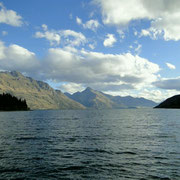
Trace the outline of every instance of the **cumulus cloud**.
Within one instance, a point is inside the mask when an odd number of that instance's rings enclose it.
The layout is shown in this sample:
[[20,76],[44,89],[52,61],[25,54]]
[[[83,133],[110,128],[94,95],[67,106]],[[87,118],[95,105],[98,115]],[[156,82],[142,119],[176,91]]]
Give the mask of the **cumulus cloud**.
[[35,35],[36,38],[44,38],[49,41],[51,46],[55,45],[59,45],[60,43],[61,38],[59,34],[55,32],[51,31],[52,32],[49,31],[45,31],[47,32],[36,32]]
[[43,31],[43,32],[38,31],[38,32],[35,33],[35,38],[44,38],[49,41],[51,46],[56,46],[60,44],[61,40],[63,41],[65,45],[74,46],[79,46],[85,43],[86,43],[86,38],[82,33],[73,31],[74,30],[58,30],[60,31],[52,30],[48,30],[48,26],[44,24],[42,25]]
[[135,0],[137,1],[131,0],[127,0],[129,1],[124,0],[118,1],[120,0],[92,0],[97,4],[98,4],[101,9],[104,24],[110,25],[123,26],[128,26],[130,22],[137,20],[148,20],[152,23],[151,24],[150,28],[142,30],[141,35],[149,36],[153,38],[153,39],[157,39],[159,36],[164,38],[166,40],[176,40],[174,41],[180,40],[180,20],[179,22],[180,16],[180,10],[179,12],[180,1],[178,0]]
[[[87,41],[85,36],[80,32],[76,32],[72,30],[64,30],[60,31],[61,36],[65,38],[65,43],[68,45],[75,46],[79,46],[85,43],[87,42],[85,41]],[[72,38],[74,39],[71,39]]]
[[153,83],[153,85],[154,85],[159,88],[161,89],[174,90],[180,91],[180,77],[175,78],[163,79],[162,79]]
[[94,19],[87,21],[84,25],[83,23],[83,27],[86,29],[91,29],[92,31],[96,31],[96,30],[99,26],[99,22],[96,20],[92,20]]
[[70,82],[80,84],[91,84],[92,87],[95,87],[95,84],[99,84],[99,87],[102,87],[102,89],[106,89],[114,87],[114,90],[121,89],[130,89],[139,88],[146,85],[151,83],[157,80],[157,76],[156,74],[159,70],[159,65],[152,63],[146,59],[142,58],[138,56],[133,56],[131,53],[115,55],[111,54],[106,54],[94,52],[90,52],[83,50],[76,52],[76,53],[68,51],[64,49],[56,48],[51,48],[48,53],[43,70],[45,71],[45,79],[53,79],[60,82]]
[[168,63],[166,63],[166,64],[168,68],[173,70],[176,69],[176,66],[172,64]]
[[[150,30],[142,29],[140,35],[140,37],[145,36],[151,36],[152,37],[151,33],[148,31]],[[154,38],[155,40],[155,37]]]
[[108,34],[107,33],[106,38],[103,43],[104,46],[107,47],[112,47],[115,42],[117,41],[114,35],[112,34]]
[[96,31],[100,25],[98,21],[93,19],[92,19],[84,23],[82,21],[79,17],[76,17],[76,20],[77,24],[82,25],[84,29],[89,29],[93,31]]
[[14,44],[10,45],[11,46],[6,47],[2,41],[0,41],[0,69],[3,70],[15,70],[23,72],[27,71],[28,72],[32,72],[34,68],[39,68],[39,63],[34,53],[18,45]]
[[83,50],[79,50],[75,48],[70,46],[62,48],[50,48],[47,53],[48,54],[41,59],[38,59],[34,53],[18,45],[14,44],[9,46],[5,46],[3,42],[0,42],[0,70],[16,70],[21,72],[25,72],[30,76],[37,78],[35,79],[46,80],[44,81],[50,80],[58,82],[64,82],[63,88],[68,90],[74,91],[83,87],[90,86],[96,89],[106,91],[114,91],[122,90],[139,89],[150,85],[157,80],[157,74],[160,69],[158,65],[153,63],[148,60],[137,55],[133,55],[129,53],[123,54],[106,54],[102,53]]
[[0,23],[4,23],[9,25],[18,27],[22,26],[23,22],[22,19],[23,18],[14,11],[12,10],[7,10],[1,2],[0,4]]

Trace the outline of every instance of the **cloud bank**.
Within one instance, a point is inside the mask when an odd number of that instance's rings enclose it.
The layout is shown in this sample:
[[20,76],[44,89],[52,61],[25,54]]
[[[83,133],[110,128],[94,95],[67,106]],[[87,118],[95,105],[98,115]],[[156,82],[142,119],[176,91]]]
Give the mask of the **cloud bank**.
[[20,46],[13,44],[9,46],[5,46],[3,42],[0,42],[0,70],[16,70],[21,72],[25,72],[29,75],[37,79],[44,80],[54,80],[58,82],[74,83],[82,86],[90,85],[100,90],[107,90],[116,91],[124,89],[137,89],[146,86],[150,85],[152,82],[157,81],[157,74],[160,69],[158,65],[153,63],[148,60],[137,55],[133,55],[129,53],[121,54],[106,54],[102,53],[83,50],[78,50],[69,46],[64,48],[50,48],[48,51],[46,56],[39,60],[34,53]]
[[171,90],[175,90],[180,91],[180,77],[178,77],[176,78],[162,79],[153,83],[155,86],[161,89]]
[[142,29],[141,35],[145,36],[149,36],[154,39],[156,39],[160,37],[164,38],[165,41],[172,40],[176,41],[180,40],[180,20],[179,22],[180,17],[180,13],[179,9],[180,5],[180,1],[178,0],[135,0],[137,1],[131,0],[97,0],[93,0],[93,2],[99,6],[101,10],[102,15],[103,23],[107,25],[114,25],[118,27],[122,27],[127,26],[133,21],[142,20],[146,20],[150,21],[150,27],[147,29]]

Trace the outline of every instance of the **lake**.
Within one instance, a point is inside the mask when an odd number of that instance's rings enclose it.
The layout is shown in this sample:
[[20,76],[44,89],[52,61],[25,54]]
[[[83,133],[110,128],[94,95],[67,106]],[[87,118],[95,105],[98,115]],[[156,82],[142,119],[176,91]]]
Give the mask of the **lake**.
[[172,180],[180,180],[180,110],[146,109],[121,109],[119,110],[57,110],[39,111],[17,112],[0,112],[0,179],[39,179],[74,179],[97,179],[108,180],[113,179],[128,180],[149,180],[153,179]]

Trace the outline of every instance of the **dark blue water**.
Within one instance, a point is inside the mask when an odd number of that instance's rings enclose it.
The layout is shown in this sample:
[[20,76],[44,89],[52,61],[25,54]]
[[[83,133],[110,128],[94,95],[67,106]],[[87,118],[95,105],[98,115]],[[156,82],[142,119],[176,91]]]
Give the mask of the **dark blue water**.
[[95,110],[73,111],[42,111],[20,112],[0,112],[0,179],[6,180],[7,179],[73,179],[101,179],[140,180],[162,179],[165,180],[180,180],[180,110],[134,109],[128,109],[126,110]]

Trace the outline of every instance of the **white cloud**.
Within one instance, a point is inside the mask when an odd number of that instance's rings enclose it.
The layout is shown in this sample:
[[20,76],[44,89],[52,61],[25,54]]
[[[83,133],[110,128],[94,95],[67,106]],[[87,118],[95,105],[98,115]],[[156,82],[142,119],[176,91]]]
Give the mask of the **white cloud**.
[[54,46],[61,44],[60,43],[61,38],[59,34],[59,33],[53,30],[49,31],[48,28],[49,27],[45,24],[42,24],[42,28],[44,32],[41,32],[39,31],[35,33],[35,38],[44,38],[49,41],[51,46],[55,45]]
[[139,35],[138,34],[137,30],[135,30],[134,33],[135,36]]
[[145,89],[143,90],[142,90],[135,96],[140,97],[144,97],[144,98],[152,100],[158,103],[162,102],[163,101],[168,98],[173,96],[179,94],[179,92],[175,90],[164,90],[160,89],[162,90],[158,89]]
[[106,37],[107,37],[104,41],[103,43],[105,47],[112,47],[115,42],[117,41],[113,34],[107,34]]
[[48,26],[44,24],[42,25],[43,31],[44,32],[39,32],[39,31],[35,33],[35,38],[44,38],[49,41],[51,46],[56,46],[60,44],[61,40],[62,40],[65,45],[68,46],[79,46],[85,43],[86,43],[86,38],[82,33],[73,31],[74,30],[58,30],[60,31],[54,30],[48,30]]
[[60,87],[60,88],[63,92],[67,92],[73,94],[71,93],[75,93],[75,92],[84,90],[84,88],[81,84],[71,83],[65,83],[67,84],[62,84]]
[[14,11],[12,10],[7,10],[1,2],[0,4],[0,9],[1,7],[0,14],[0,23],[4,23],[12,26],[16,26],[18,27],[22,26],[23,22],[22,19],[23,18]]
[[77,24],[81,25],[82,24],[82,20],[78,17],[76,17],[76,20]]
[[151,18],[151,17],[147,10],[143,7],[143,3],[139,0],[134,1],[134,0],[112,0],[94,0],[94,2],[98,4],[101,8],[103,19],[104,24],[116,25],[120,26],[119,25],[123,26],[128,25],[130,21],[138,19]]
[[59,45],[60,43],[61,38],[59,34],[55,32],[51,31],[48,31],[44,32],[36,32],[35,35],[36,38],[44,38],[49,41],[51,46],[55,45]]
[[100,25],[98,21],[93,19],[92,19],[84,23],[82,21],[79,17],[76,17],[76,20],[77,24],[82,25],[84,29],[89,29],[93,31],[96,31]]
[[46,24],[42,24],[42,27],[44,31],[47,31],[48,30],[48,26]]
[[[87,41],[85,36],[80,32],[76,32],[72,30],[63,30],[61,31],[60,32],[61,36],[65,37],[66,39],[65,38],[65,43],[72,46],[79,46],[85,43],[87,42],[85,41]],[[72,39],[68,38],[70,37],[74,38]]]
[[157,82],[158,77],[157,73],[158,73],[160,69],[158,65],[153,63],[148,60],[136,55],[135,56],[129,53],[123,54],[106,54],[97,52],[93,52],[84,50],[79,50],[71,46],[67,46],[64,48],[50,48],[46,56],[41,59],[37,59],[36,55],[32,52],[18,45],[14,44],[9,46],[5,46],[3,42],[0,42],[0,70],[16,70],[21,72],[25,72],[30,76],[43,80],[50,80],[58,82],[65,82],[63,87],[72,91],[79,88],[83,87],[90,86],[96,89],[106,91],[116,92],[124,90],[130,90],[135,89],[139,90],[145,87],[150,87],[153,82]]
[[29,51],[26,49],[18,45],[14,44],[10,45],[11,46],[6,47],[3,42],[0,41],[0,69],[3,70],[15,70],[23,72],[27,71],[29,72],[34,70],[34,68],[39,68],[39,63],[34,53]]
[[97,4],[98,4],[101,9],[104,24],[110,25],[114,25],[118,27],[121,26],[128,26],[132,21],[139,20],[148,20],[152,23],[151,24],[150,28],[142,30],[141,35],[153,37],[151,38],[156,39],[162,36],[165,40],[176,40],[174,41],[180,40],[180,20],[179,22],[180,16],[180,10],[179,12],[180,1],[178,0],[135,0],[137,1],[131,0],[96,0],[92,0]]
[[166,63],[166,64],[168,68],[173,70],[176,69],[176,66],[172,64],[168,63]]
[[142,29],[140,37],[141,36],[150,36],[151,35],[149,31],[149,30]]
[[90,52],[83,50],[79,51],[75,53],[64,49],[56,48],[50,48],[44,66],[43,70],[45,75],[44,79],[52,79],[61,82],[70,82],[80,84],[90,84],[93,88],[97,83],[101,89],[110,89],[115,91],[123,89],[128,89],[141,88],[148,85],[157,80],[157,76],[156,73],[160,70],[158,65],[138,56],[134,56],[128,53],[126,54],[112,55],[114,54],[106,54],[94,52]]
[[89,29],[93,31],[96,31],[99,26],[100,26],[98,21],[96,20],[92,20],[94,19],[87,21],[84,25],[83,23],[83,27],[86,29]]

